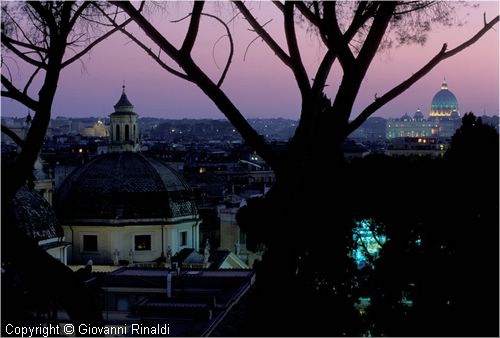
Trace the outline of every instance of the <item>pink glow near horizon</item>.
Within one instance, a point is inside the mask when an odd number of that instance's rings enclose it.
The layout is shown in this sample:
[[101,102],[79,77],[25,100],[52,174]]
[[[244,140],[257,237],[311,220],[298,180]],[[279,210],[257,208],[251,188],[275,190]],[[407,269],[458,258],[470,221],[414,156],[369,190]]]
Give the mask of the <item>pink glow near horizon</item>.
[[[224,118],[213,103],[194,85],[167,73],[134,44],[120,34],[116,34],[93,50],[90,56],[83,59],[85,67],[78,63],[64,70],[54,104],[52,116],[93,116],[100,117],[109,115],[121,92],[122,80],[126,81],[128,96],[141,116],[172,118]],[[428,113],[433,95],[439,90],[442,81],[445,76],[451,91],[458,97],[460,112],[474,111],[478,114],[498,114],[499,98],[499,29],[498,25],[478,42],[456,56],[444,61],[410,89],[377,112],[374,116],[398,117],[406,112],[411,113],[420,108],[424,114]],[[231,24],[235,40],[235,54],[232,65],[223,87],[227,94],[246,117],[284,117],[298,119],[301,100],[292,74],[259,39],[249,49],[245,62],[243,56],[247,45],[255,37],[244,20],[240,19]],[[453,48],[480,29],[483,25],[482,13],[486,11],[488,20],[499,13],[499,2],[481,2],[479,9],[467,8],[461,13],[470,12],[465,27],[444,28],[440,27],[433,29],[426,44],[392,49],[378,54],[366,77],[353,110],[353,117],[373,100],[375,93],[379,96],[408,77],[436,54],[444,43]],[[215,49],[216,65],[212,56],[213,43],[224,33],[220,26],[209,19],[204,18],[200,35],[197,40],[195,57],[215,81],[219,75],[227,54],[227,40],[220,40]],[[299,33],[303,59],[311,79],[323,53],[316,42],[317,37],[304,32]],[[157,15],[152,15],[151,22],[161,25],[162,31],[178,43],[185,32],[185,25],[168,23]],[[2,98],[2,116],[25,116],[28,109],[8,99]],[[258,18],[262,23],[276,16],[276,11],[272,3],[255,3],[253,7],[259,14]],[[169,4],[169,20],[180,18],[190,11],[190,3]],[[281,22],[275,18],[267,27],[275,38],[284,46]],[[339,68],[335,67],[328,82],[327,94],[333,97],[339,82]],[[206,6],[229,18],[233,15],[228,4],[210,4]]]

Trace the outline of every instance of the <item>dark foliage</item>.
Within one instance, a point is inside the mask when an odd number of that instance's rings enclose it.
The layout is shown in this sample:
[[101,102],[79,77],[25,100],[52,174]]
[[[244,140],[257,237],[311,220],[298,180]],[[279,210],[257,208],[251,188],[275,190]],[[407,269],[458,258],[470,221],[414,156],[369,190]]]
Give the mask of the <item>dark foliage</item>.
[[[275,189],[266,199],[252,200],[238,215],[240,224],[249,231],[248,240],[263,241],[271,248],[258,268],[258,286],[253,300],[252,321],[270,324],[269,335],[359,335],[363,334],[401,336],[498,336],[498,223],[499,184],[498,179],[498,135],[494,128],[483,124],[471,114],[465,114],[462,126],[457,132],[444,159],[423,157],[390,157],[374,155],[345,164],[342,172],[320,173],[321,169],[303,176],[309,178],[295,196],[285,196]],[[352,219],[374,218],[388,239],[373,269],[356,270],[347,256]],[[353,309],[359,296],[371,298],[371,304],[363,316]],[[280,240],[290,244],[290,249],[278,252],[272,250]],[[326,193],[333,191],[344,199],[333,201]],[[259,331],[250,331],[251,335],[260,335]],[[317,222],[329,218],[328,224]],[[283,263],[291,261],[290,267]]]
[[[357,217],[373,217],[383,224],[389,241],[383,247],[380,259],[370,276],[369,295],[372,301],[365,329],[376,335],[419,336],[498,336],[498,240],[499,170],[498,166],[499,142],[498,133],[490,126],[484,124],[470,113],[464,116],[462,126],[453,137],[450,149],[443,159],[370,157],[354,164],[354,172],[366,171],[372,174],[358,184],[359,197],[355,213]],[[404,303],[404,299],[413,301],[412,307]]]

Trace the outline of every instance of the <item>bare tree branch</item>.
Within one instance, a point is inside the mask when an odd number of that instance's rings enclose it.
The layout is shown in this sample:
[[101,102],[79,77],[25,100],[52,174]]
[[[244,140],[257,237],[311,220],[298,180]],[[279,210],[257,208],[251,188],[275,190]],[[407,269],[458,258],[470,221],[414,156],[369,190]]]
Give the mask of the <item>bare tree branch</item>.
[[38,67],[32,74],[28,80],[23,90],[23,94],[27,95],[27,92],[32,82],[41,69],[41,67]]
[[63,35],[65,39],[66,39],[69,34],[70,33],[72,28],[69,23],[70,23],[71,17],[71,11],[74,4],[75,3],[70,1],[66,1],[62,3],[61,15],[61,19],[59,23],[60,31]]
[[84,55],[90,51],[91,49],[104,40],[113,34],[117,31],[120,30],[132,21],[130,18],[129,18],[121,24],[117,26],[113,29],[104,34],[98,38],[97,38],[91,43],[87,46],[81,51],[73,56],[62,63],[62,68],[63,68],[71,64],[75,61],[79,59]]
[[18,146],[23,147],[25,142],[25,141],[18,136],[15,132],[6,126],[2,124],[1,127],[1,131],[12,139]]
[[255,18],[244,4],[240,1],[235,1],[234,3],[255,31],[266,43],[271,49],[279,58],[281,61],[291,68],[292,67],[290,58],[280,46],[276,42],[263,27],[263,26],[259,24]]
[[75,25],[78,19],[79,18],[80,18],[85,10],[91,3],[92,2],[87,1],[85,2],[84,2],[77,8],[69,22],[69,27],[70,31]]
[[2,96],[11,98],[16,100],[23,104],[30,109],[34,111],[38,110],[38,102],[34,100],[26,94],[25,94],[20,91],[2,74],[1,77],[1,82],[3,86],[8,90],[6,91],[2,91]]
[[[321,94],[324,88],[332,66],[338,56],[335,47],[330,46],[321,63],[317,71],[313,84],[313,96],[316,97]],[[344,40],[348,42],[352,40],[356,33],[372,14],[371,11],[365,11],[368,2],[360,1],[351,24],[344,34]],[[324,32],[320,33],[327,47],[329,44],[325,36],[326,33],[324,28],[319,30]],[[318,16],[310,12],[309,16],[315,16],[309,20],[315,20],[316,16],[320,20]],[[302,2],[297,2],[302,6],[299,7],[305,7],[304,11],[309,10]],[[353,57],[348,56],[349,59],[353,60]],[[337,31],[337,39],[340,31]],[[348,54],[348,46],[345,53]],[[318,23],[318,27],[322,24]],[[319,12],[318,8],[317,12]]]
[[[259,39],[259,38],[262,39],[257,33],[257,36],[253,39],[250,42],[247,46],[245,50],[243,59],[244,61],[246,60],[246,56],[249,50],[249,49],[253,43]],[[262,27],[264,27],[272,21],[272,19],[269,19],[268,21],[263,24],[262,23]]]
[[375,6],[372,5],[367,9],[369,3],[364,1],[360,1],[356,10],[352,21],[349,27],[345,32],[344,35],[349,42],[352,39],[362,26],[374,13]]
[[445,43],[437,55],[433,58],[424,66],[406,80],[393,88],[387,92],[365,108],[349,125],[346,136],[362,125],[363,122],[376,111],[384,105],[405,91],[425,75],[431,71],[434,67],[442,61],[456,54],[470,46],[476,42],[499,21],[499,16],[498,16],[488,23],[477,33],[471,38],[455,48],[447,52],[446,51],[447,46]]
[[2,40],[2,43],[11,51],[24,61],[36,67],[44,68],[44,69],[48,66],[42,62],[33,59],[29,57],[18,49],[12,44],[10,42],[7,38],[6,40]]
[[[148,47],[138,39],[135,36],[119,25],[115,23],[113,19],[99,7],[97,7],[100,12],[106,17],[111,24],[115,26],[115,28],[119,30],[133,41],[140,47],[149,55],[163,68],[170,73],[183,79],[192,82],[192,81],[187,75],[180,72],[172,68],[160,59],[159,54],[157,55]],[[131,20],[131,18],[128,19]]]
[[391,1],[381,3],[374,18],[371,28],[356,59],[356,62],[359,67],[360,76],[363,78],[376,53],[392,17],[397,3]]
[[[234,43],[231,32],[227,24],[222,20],[218,17],[214,15],[206,13],[200,13],[200,15],[206,16],[214,19],[223,25],[226,31],[226,36],[228,37],[230,45],[230,52],[226,64],[219,80],[217,83],[217,87],[221,86],[229,69],[234,53]],[[177,20],[171,21],[175,23],[180,22],[193,15],[190,13],[185,16]],[[215,42],[212,50],[212,54],[214,54],[214,49],[216,44],[220,41],[221,37]],[[180,53],[186,53],[186,51],[183,51],[181,47]],[[194,21],[193,20],[190,21],[190,27]],[[193,44],[196,37],[193,37]],[[190,34],[197,34],[197,30],[196,32]],[[197,25],[199,26],[199,20]],[[230,21],[234,19],[233,17]],[[192,48],[193,46],[189,47]],[[184,43],[183,46],[184,47]]]
[[52,35],[53,34],[57,34],[58,29],[57,24],[54,18],[51,14],[48,9],[43,6],[40,2],[36,1],[31,1],[33,2],[28,2],[29,6],[42,18],[47,25]]
[[193,13],[189,13],[184,16],[180,18],[175,20],[172,20],[169,22],[173,23],[177,23],[181,22],[186,19],[190,17],[192,14]]
[[316,97],[322,93],[326,84],[326,81],[330,73],[331,68],[336,58],[336,53],[332,49],[328,49],[328,50],[318,68],[313,83],[312,89],[312,93],[313,97]]
[[202,13],[202,15],[213,18],[223,25],[226,30],[227,36],[229,40],[230,46],[230,51],[226,64],[219,80],[217,83],[217,87],[221,86],[226,76],[233,58],[234,52],[234,44],[231,32],[227,24],[222,20],[216,16],[206,13]]
[[[73,6],[80,6],[73,2],[26,2],[22,9],[27,17],[26,26],[38,31],[42,36],[41,40],[35,42],[33,48],[15,45],[37,51],[45,67],[35,63],[38,67],[28,80],[23,92],[19,91],[2,73],[1,82],[3,87],[2,96],[12,98],[23,104],[35,112],[34,117],[20,153],[13,164],[9,166],[9,179],[2,187],[2,200],[12,198],[22,185],[31,179],[33,167],[43,144],[50,121],[51,112],[61,73],[64,55],[70,47],[71,41],[82,41],[78,35],[73,35],[74,39],[68,38],[77,19],[84,11],[78,8],[71,17]],[[72,320],[84,322],[102,323],[102,315],[94,298],[73,272],[48,254],[16,226],[15,222],[8,222],[2,230],[8,231],[9,238],[13,238],[23,246],[30,254],[26,256],[39,268],[33,270],[27,262],[24,256],[16,255],[14,246],[4,252],[9,255],[9,259],[24,276],[28,280],[25,284],[28,289],[36,294],[43,292],[47,293],[51,299],[62,306]],[[45,77],[38,93],[38,101],[33,100],[27,93],[29,88],[40,68],[45,69]],[[41,282],[31,283],[34,275],[39,275],[42,268],[48,268],[53,272]],[[12,43],[8,46],[9,42],[4,38],[3,43],[8,48],[12,47]],[[13,52],[22,60],[27,61],[21,54]],[[9,133],[7,129],[2,126],[2,132]],[[25,37],[28,43],[34,42]],[[94,42],[85,52],[95,45]],[[80,5],[87,7],[85,3]]]
[[[166,39],[156,30],[152,26],[148,21],[147,26],[152,29],[151,33],[152,35],[150,38],[157,43],[168,56],[174,59],[179,56],[178,50]],[[141,18],[141,23],[146,25],[146,20],[136,8],[128,1],[111,1],[109,2],[125,11],[130,17],[135,18],[134,21],[139,21],[136,19]]]
[[414,1],[414,3],[418,3],[418,5],[407,10],[397,11],[394,12],[394,15],[402,15],[406,14],[419,10],[432,6],[437,2],[435,1]]
[[1,36],[2,40],[3,41],[7,41],[13,45],[15,45],[36,51],[41,52],[47,52],[47,49],[42,47],[37,46],[37,45],[20,41],[13,39],[6,35],[2,32]]
[[348,42],[342,34],[338,24],[336,12],[336,3],[325,1],[323,5],[324,16],[320,28],[328,38],[328,42],[327,47],[335,51],[342,67],[346,71],[352,68],[355,60],[354,56],[348,46]]
[[295,5],[302,15],[308,20],[315,26],[319,28],[321,24],[321,18],[310,10],[310,8],[305,5],[305,3],[301,1],[297,1],[296,3],[295,1]]
[[186,72],[187,77],[199,87],[216,105],[219,109],[228,119],[232,123],[248,144],[252,146],[259,154],[275,171],[279,171],[279,161],[276,154],[266,142],[263,137],[256,132],[228,97],[199,67],[190,57],[180,53],[151,23],[138,12],[130,2],[113,1],[112,3],[124,10],[138,25],[151,40],[156,44]]
[[217,46],[217,44],[224,38],[229,36],[225,34],[225,35],[220,36],[214,43],[212,47],[212,58],[217,69],[220,69],[219,64],[218,66],[217,61],[215,55],[215,50]]
[[[353,105],[369,66],[378,49],[382,38],[385,33],[393,13],[395,4],[394,2],[381,2],[377,4],[377,10],[369,32],[366,37],[363,45],[357,57],[352,63],[350,59],[343,62],[345,53],[340,50],[338,56],[344,71],[344,74],[334,101],[332,107],[332,111],[336,114],[335,118],[337,127],[336,136],[341,141],[344,137],[345,131],[347,128]],[[330,30],[336,37],[335,41],[340,40],[340,46],[345,48],[351,53],[346,43],[345,37],[341,35],[338,25],[334,24]],[[324,3],[325,19],[331,17],[332,22],[336,22],[335,8],[334,4]]]
[[[17,30],[21,32],[21,34],[28,43],[28,45],[31,45],[36,46],[36,44],[31,41],[31,40],[25,32],[23,28],[19,25],[18,20],[14,19],[9,12],[10,11],[3,11],[8,17],[12,23],[16,26]],[[2,34],[2,39],[3,41],[4,37]],[[10,38],[6,36],[5,36],[5,38]]]
[[303,100],[307,100],[311,93],[311,88],[308,76],[302,61],[295,31],[294,12],[294,2],[287,1],[284,6],[284,24],[285,32],[291,63],[291,68],[293,72]]
[[282,3],[279,1],[272,1],[273,4],[282,12],[284,12],[284,7],[283,3]]
[[378,238],[378,236],[375,232],[373,228],[372,230],[372,227],[369,227],[369,229],[372,234],[372,236],[377,243],[382,249],[383,245]]
[[183,43],[181,49],[180,47],[180,52],[184,54],[190,54],[194,46],[195,41],[198,34],[199,25],[202,11],[204,6],[204,1],[195,1],[193,5],[193,10],[191,14],[191,18],[189,26]]
[[246,60],[246,56],[252,44],[260,38],[261,40],[261,38],[258,34],[254,39],[250,41],[250,42],[247,46],[244,53],[243,59],[244,61]]
[[365,256],[368,260],[370,264],[374,265],[374,259],[370,253],[366,245],[363,240],[362,236],[355,230],[353,228],[353,232],[358,238],[358,243],[360,243],[362,247],[366,254]]

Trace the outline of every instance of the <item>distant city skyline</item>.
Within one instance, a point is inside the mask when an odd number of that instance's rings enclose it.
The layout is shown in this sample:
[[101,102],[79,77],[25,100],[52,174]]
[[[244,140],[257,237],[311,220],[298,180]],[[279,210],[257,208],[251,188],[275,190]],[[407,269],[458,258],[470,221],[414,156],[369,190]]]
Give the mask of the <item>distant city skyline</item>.
[[[121,93],[121,86],[125,80],[128,96],[140,116],[171,119],[194,118],[225,119],[216,107],[195,85],[168,74],[138,47],[121,34],[116,34],[92,51],[91,55],[83,59],[84,66],[79,62],[63,70],[51,117],[63,116],[72,117],[102,117],[110,114]],[[444,61],[406,92],[376,112],[373,116],[390,117],[399,117],[404,113],[413,113],[419,108],[426,117],[430,109],[432,98],[439,90],[444,77],[448,83],[449,88],[457,97],[461,114],[472,110],[476,115],[496,115],[499,110],[499,31],[491,30],[478,42],[457,55]],[[246,118],[269,118],[278,117],[298,119],[300,112],[300,97],[292,74],[259,39],[249,49],[244,62],[245,47],[256,36],[248,30],[248,24],[240,19],[231,24],[235,41],[235,56],[223,88]],[[369,70],[354,107],[352,118],[372,101],[375,95],[379,96],[411,75],[436,54],[445,42],[450,50],[477,32],[483,25],[483,11],[488,19],[499,13],[499,3],[495,2],[477,2],[479,8],[467,7],[459,10],[457,17],[467,21],[465,25],[450,27],[435,26],[430,33],[426,44],[400,47],[380,52],[377,56]],[[214,49],[215,62],[212,56],[213,43],[223,34],[216,22],[202,21],[202,30],[196,44],[195,57],[213,78],[217,78],[225,61],[227,41],[221,40]],[[323,52],[314,41],[318,38],[302,29],[299,33],[304,62],[311,76],[318,63]],[[271,3],[259,2],[254,4],[260,21],[274,20],[267,26],[271,34],[283,45],[282,25],[276,18],[276,8]],[[176,40],[180,40],[185,31],[185,25],[169,23],[156,14],[151,16],[152,22],[161,26],[162,32]],[[28,109],[10,99],[2,98],[2,116],[26,117]],[[169,20],[174,20],[190,12],[191,3],[167,4]],[[326,92],[333,98],[339,81],[340,68],[334,67]],[[231,10],[220,4],[210,3],[207,10],[219,11],[225,17],[232,17]],[[21,80],[30,75],[29,70],[21,67],[13,73],[16,85],[21,86]],[[140,35],[136,27],[131,30]]]

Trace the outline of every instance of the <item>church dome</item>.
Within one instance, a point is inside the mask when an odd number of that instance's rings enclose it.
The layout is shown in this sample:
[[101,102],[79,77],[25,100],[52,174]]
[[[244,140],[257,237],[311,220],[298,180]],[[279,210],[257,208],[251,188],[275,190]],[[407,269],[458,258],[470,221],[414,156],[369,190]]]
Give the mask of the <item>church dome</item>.
[[407,114],[409,113],[405,113],[401,118],[402,121],[407,122],[412,120],[412,118]]
[[453,111],[458,111],[458,102],[455,96],[448,88],[446,81],[442,82],[441,90],[437,93],[436,93],[432,100],[430,116],[433,117],[450,117]]
[[159,160],[145,154],[130,152],[114,152],[98,156],[89,162],[78,168],[69,175],[62,184],[56,196],[56,209],[63,221],[84,224],[106,223],[111,224],[150,224],[164,224],[167,220],[172,218],[193,219],[197,218],[197,211],[191,191],[188,185],[178,173]]
[[4,210],[7,218],[12,220],[31,238],[37,241],[45,240],[64,236],[63,230],[59,223],[55,213],[50,205],[40,194],[35,191],[30,191],[25,185],[19,189],[14,198],[7,202],[7,206]]
[[413,118],[415,118],[413,119],[417,121],[421,121],[425,118],[424,117],[421,111],[420,110],[419,108],[415,113]]

